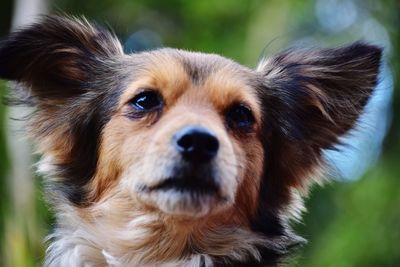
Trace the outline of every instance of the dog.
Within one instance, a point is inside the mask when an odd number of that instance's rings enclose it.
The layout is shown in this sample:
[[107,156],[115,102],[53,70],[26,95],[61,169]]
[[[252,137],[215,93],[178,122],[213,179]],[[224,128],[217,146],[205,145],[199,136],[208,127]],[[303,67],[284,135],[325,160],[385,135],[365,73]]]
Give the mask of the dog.
[[0,78],[15,81],[12,92],[17,103],[35,107],[27,130],[42,157],[38,164],[38,172],[45,176],[49,201],[54,209],[58,223],[50,237],[44,266],[280,266],[296,247],[306,243],[290,229],[290,221],[300,219],[303,208],[302,200],[311,184],[324,180],[321,175],[327,167],[322,151],[335,148],[341,137],[355,126],[376,85],[381,60],[382,48],[361,41],[337,48],[288,49],[274,56],[262,59],[254,70],[221,56],[166,48],[125,55],[121,45],[113,33],[82,18],[45,16],[38,22],[13,32],[0,43]]

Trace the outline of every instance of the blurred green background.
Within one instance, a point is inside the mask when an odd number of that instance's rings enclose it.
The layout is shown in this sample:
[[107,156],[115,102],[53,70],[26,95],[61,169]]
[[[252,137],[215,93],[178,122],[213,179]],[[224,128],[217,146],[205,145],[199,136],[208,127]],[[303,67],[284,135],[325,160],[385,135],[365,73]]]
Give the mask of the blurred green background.
[[[390,72],[394,81],[393,108],[392,115],[387,117],[387,105],[391,86],[386,84],[383,89],[386,101],[380,102],[371,110],[381,110],[376,119],[369,122],[373,126],[375,122],[392,121],[378,161],[373,162],[379,153],[380,139],[387,125],[380,126],[372,134],[357,157],[341,160],[348,164],[343,167],[340,180],[324,186],[315,188],[307,201],[308,210],[302,223],[295,224],[296,230],[309,240],[309,244],[301,250],[292,266],[330,266],[334,267],[367,266],[400,266],[400,90],[399,86],[400,70],[400,2],[396,0],[312,0],[308,1],[288,0],[247,0],[208,0],[196,1],[174,0],[51,0],[42,2],[44,12],[81,15],[113,28],[129,52],[163,46],[221,54],[253,68],[262,53],[269,55],[291,45],[314,45],[333,46],[360,39],[370,41],[385,47],[385,55],[390,71],[382,78],[390,80]],[[8,128],[10,114],[8,109],[0,104],[0,266],[40,266],[44,253],[43,237],[51,230],[54,220],[43,200],[41,177],[28,178],[33,187],[24,188],[12,169],[29,168],[11,160],[15,148],[10,140],[18,135]],[[4,36],[9,32],[16,10],[14,0],[0,0],[0,36]],[[6,82],[0,80],[0,97],[6,94]],[[365,174],[362,165],[371,165]]]

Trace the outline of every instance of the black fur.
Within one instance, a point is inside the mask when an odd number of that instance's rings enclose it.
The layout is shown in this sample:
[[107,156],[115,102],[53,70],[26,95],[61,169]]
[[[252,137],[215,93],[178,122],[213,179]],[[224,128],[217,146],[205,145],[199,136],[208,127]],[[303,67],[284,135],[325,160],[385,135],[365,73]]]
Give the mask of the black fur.
[[71,151],[62,159],[56,160],[56,167],[60,177],[63,177],[62,183],[54,187],[63,192],[70,201],[76,204],[82,204],[85,200],[85,186],[95,172],[96,168],[100,133],[104,125],[109,120],[119,98],[118,84],[109,81],[111,76],[115,72],[116,64],[111,58],[121,53],[112,41],[113,37],[108,31],[96,26],[75,22],[66,18],[53,16],[43,17],[40,22],[21,29],[13,33],[0,43],[0,78],[19,81],[28,93],[28,97],[16,101],[36,108],[32,127],[35,135],[42,139],[50,135],[58,128],[64,129],[64,134],[58,137],[62,139],[68,136],[72,141]]

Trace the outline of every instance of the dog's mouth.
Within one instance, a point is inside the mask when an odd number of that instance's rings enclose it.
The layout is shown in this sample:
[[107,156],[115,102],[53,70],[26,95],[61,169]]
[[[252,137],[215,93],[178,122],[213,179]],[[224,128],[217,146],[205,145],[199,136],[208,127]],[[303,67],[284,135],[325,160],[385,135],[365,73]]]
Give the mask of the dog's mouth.
[[182,216],[186,218],[199,218],[211,213],[215,213],[231,205],[234,199],[224,184],[220,174],[217,169],[210,166],[174,166],[170,171],[166,171],[166,176],[162,178],[154,179],[150,182],[146,183],[137,184],[135,189],[136,195],[141,202],[154,208],[168,215],[177,216]]
[[228,198],[222,193],[221,185],[214,179],[199,177],[195,175],[190,176],[175,176],[160,180],[157,184],[149,186],[144,186],[139,189],[139,195],[141,199],[147,203],[157,207],[162,211],[168,214],[173,215],[197,218],[205,215],[221,206],[225,205],[228,201]]
[[202,194],[207,195],[213,195],[218,194],[219,188],[216,182],[212,179],[201,179],[197,177],[194,176],[190,177],[171,177],[164,180],[160,183],[154,186],[148,188],[149,191],[169,191],[171,190],[180,192],[185,193]]

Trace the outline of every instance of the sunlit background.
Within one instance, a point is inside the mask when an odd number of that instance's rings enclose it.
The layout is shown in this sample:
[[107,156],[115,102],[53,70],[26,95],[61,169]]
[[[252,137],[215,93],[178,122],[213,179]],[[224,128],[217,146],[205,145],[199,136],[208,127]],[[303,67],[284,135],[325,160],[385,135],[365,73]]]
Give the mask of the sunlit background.
[[[19,0],[0,0],[0,36],[4,36],[12,29],[35,20],[35,15],[51,13],[81,15],[113,29],[125,45],[125,52],[130,53],[165,46],[221,54],[253,68],[261,56],[268,56],[290,46],[335,46],[361,39],[385,47],[385,63],[380,74],[380,82],[377,89],[356,129],[343,138],[344,144],[339,151],[326,151],[325,156],[332,168],[325,174],[335,181],[321,188],[315,187],[307,203],[308,210],[302,223],[294,226],[310,243],[300,251],[291,266],[339,267],[366,266],[400,266],[400,98],[399,94],[400,62],[400,0],[312,0],[308,1],[290,0],[201,0],[195,1],[173,0]],[[11,118],[19,118],[30,111],[19,108],[7,108],[0,104],[0,266],[41,266],[45,247],[42,239],[54,227],[54,219],[44,201],[41,178],[34,175],[33,166],[38,157],[32,157],[31,143],[23,139],[22,122]],[[0,80],[0,96],[7,94],[7,83]]]

